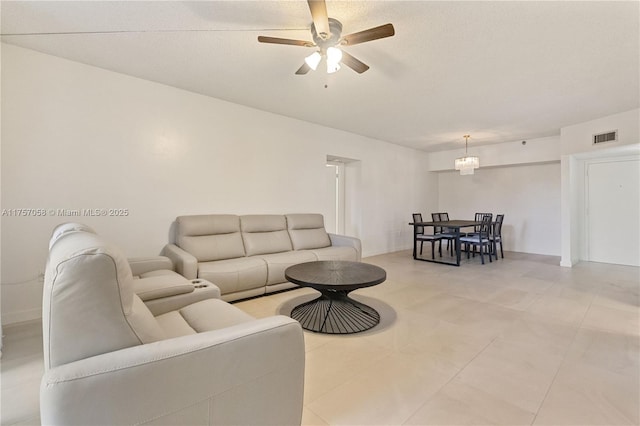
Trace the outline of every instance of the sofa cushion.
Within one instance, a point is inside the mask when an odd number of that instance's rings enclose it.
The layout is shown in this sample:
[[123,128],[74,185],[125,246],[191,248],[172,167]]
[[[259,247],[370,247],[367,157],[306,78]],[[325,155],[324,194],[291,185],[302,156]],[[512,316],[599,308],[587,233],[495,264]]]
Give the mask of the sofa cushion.
[[327,247],[331,245],[330,239],[324,227],[323,215],[319,214],[286,214],[287,226],[294,250],[301,250]]
[[267,276],[267,265],[261,258],[243,257],[241,258],[199,263],[198,268],[198,277],[210,281],[220,288],[222,294],[232,293],[240,291],[262,287],[266,286]]
[[176,244],[183,249],[194,256],[200,262],[229,259],[245,256],[244,246],[241,235],[239,217],[235,215],[194,215],[192,216],[181,216],[176,219]]
[[218,299],[208,299],[195,303],[191,304],[177,311],[173,311],[157,316],[156,320],[168,338],[178,337],[193,334],[221,329],[254,320],[254,318],[241,310],[229,304]]
[[358,254],[357,250],[353,247],[343,246],[339,247],[332,246],[323,248],[307,250],[305,251],[312,253],[316,256],[318,261],[333,260],[354,261],[358,261]]
[[281,215],[248,215],[240,217],[240,223],[246,255],[250,256],[291,251],[292,247],[291,241],[286,226],[286,218]]
[[284,271],[290,266],[300,263],[307,262],[316,261],[317,259],[316,255],[310,251],[291,251],[289,252],[265,255],[259,256],[266,262],[268,271],[267,285],[271,285],[285,282],[287,281],[284,275]]
[[196,334],[196,332],[187,322],[180,313],[179,311],[171,311],[155,317],[158,323],[168,338],[173,338],[192,334]]

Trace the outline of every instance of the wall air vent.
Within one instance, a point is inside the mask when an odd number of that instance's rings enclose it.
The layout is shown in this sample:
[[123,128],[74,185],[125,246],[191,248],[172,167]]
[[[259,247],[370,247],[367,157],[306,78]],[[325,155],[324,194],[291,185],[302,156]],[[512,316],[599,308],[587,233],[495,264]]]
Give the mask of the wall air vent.
[[598,134],[593,135],[593,144],[605,143],[606,142],[616,141],[617,139],[617,130],[608,132],[604,133]]

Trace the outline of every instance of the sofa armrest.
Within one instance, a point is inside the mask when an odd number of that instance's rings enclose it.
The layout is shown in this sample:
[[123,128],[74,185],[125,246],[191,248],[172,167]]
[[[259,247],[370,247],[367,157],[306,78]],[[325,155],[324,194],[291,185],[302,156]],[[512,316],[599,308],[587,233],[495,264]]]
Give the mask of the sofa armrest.
[[197,302],[208,299],[220,299],[221,295],[220,289],[216,286],[208,281],[201,279],[195,279],[190,281],[190,285],[192,285],[193,291],[182,294],[178,294],[168,297],[158,298],[151,300],[144,300],[144,303],[154,316],[157,316],[171,311],[175,311]]
[[186,278],[189,279],[193,279],[197,278],[198,264],[197,259],[192,255],[174,244],[168,244],[162,249],[162,254],[170,259],[175,266],[175,270]]
[[59,366],[45,372],[40,389],[41,424],[54,425],[61,424],[144,424],[148,423],[185,424],[269,424],[287,425],[300,424],[302,417],[305,355],[303,335],[299,322],[283,316],[274,316],[218,330],[132,347]]
[[362,251],[361,240],[357,238],[348,236],[329,233],[330,240],[332,246],[341,246],[352,247],[356,250],[357,254],[357,261],[361,261],[362,255]]
[[134,292],[145,302],[157,299],[161,299],[193,292],[196,289],[191,281],[172,271],[170,274],[137,279],[133,280],[134,286]]
[[145,273],[158,270],[174,270],[173,262],[167,256],[154,256],[152,257],[135,257],[127,259],[131,268],[133,276],[139,276]]

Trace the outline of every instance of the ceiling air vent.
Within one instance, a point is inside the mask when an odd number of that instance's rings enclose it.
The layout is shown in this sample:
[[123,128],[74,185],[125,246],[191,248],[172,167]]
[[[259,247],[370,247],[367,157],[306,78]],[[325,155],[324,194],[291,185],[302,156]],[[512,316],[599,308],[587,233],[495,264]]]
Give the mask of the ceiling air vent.
[[593,135],[593,144],[605,143],[606,142],[616,141],[617,139],[617,130],[608,132],[604,133],[598,134]]

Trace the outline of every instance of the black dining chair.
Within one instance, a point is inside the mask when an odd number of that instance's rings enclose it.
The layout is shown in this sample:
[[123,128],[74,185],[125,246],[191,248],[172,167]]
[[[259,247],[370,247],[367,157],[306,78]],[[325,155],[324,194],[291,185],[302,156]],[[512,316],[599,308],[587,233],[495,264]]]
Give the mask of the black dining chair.
[[[455,234],[450,232],[446,227],[434,227],[434,234],[439,235],[442,239],[447,241],[447,245],[446,248],[453,257],[454,245],[456,245],[451,243],[455,240]],[[447,212],[440,213],[431,213],[433,222],[444,222],[449,221],[449,216]]]
[[470,256],[470,246],[473,246],[475,256],[475,249],[478,247],[482,264],[485,264],[484,257],[484,253],[489,254],[489,261],[492,262],[492,242],[490,238],[491,234],[492,220],[492,214],[485,214],[482,218],[478,234],[471,236],[460,237],[460,242],[465,246],[465,250],[467,254],[467,260]]
[[[438,235],[430,234],[425,234],[424,230],[424,226],[416,226],[415,237],[416,241],[420,241],[420,255],[422,255],[424,241],[431,242],[432,255],[432,259],[435,259],[435,253],[434,246],[436,242],[440,241],[440,245],[439,250],[441,257],[441,241],[442,237]],[[413,213],[413,222],[418,223],[423,222],[421,213]]]
[[493,231],[490,237],[492,244],[493,249],[497,260],[498,259],[497,252],[497,244],[500,244],[501,253],[501,257],[504,258],[502,238],[501,232],[502,226],[504,219],[504,214],[499,214],[496,216],[496,220],[493,226]]
[[[492,213],[482,213],[476,212],[475,215],[474,220],[477,222],[481,222],[483,217]],[[468,232],[467,231],[466,236],[472,236],[477,235],[480,231],[480,225],[476,225],[478,226],[474,226],[474,230],[472,232]]]

